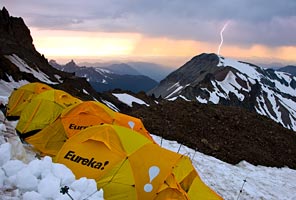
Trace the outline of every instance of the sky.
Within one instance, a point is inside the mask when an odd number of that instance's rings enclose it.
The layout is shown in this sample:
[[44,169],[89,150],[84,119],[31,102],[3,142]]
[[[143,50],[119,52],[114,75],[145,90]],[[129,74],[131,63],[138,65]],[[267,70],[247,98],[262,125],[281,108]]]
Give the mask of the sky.
[[170,66],[180,66],[194,56],[203,53],[218,53],[218,48],[221,43],[221,30],[227,24],[223,32],[223,43],[219,51],[222,56],[262,63],[280,62],[287,64],[296,64],[296,0],[213,0],[209,1],[193,0],[103,0],[74,0],[70,1],[50,0],[2,0],[1,4],[6,7],[12,16],[22,17],[29,28],[33,37],[34,44],[38,51],[47,57],[61,62],[72,58],[76,60],[87,61],[97,61],[127,59],[147,61],[153,61]]

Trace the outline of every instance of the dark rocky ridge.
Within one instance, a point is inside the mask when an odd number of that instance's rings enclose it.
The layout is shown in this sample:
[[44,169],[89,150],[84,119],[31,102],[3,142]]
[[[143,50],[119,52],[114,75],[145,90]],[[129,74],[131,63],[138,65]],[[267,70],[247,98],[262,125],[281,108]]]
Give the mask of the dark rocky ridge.
[[[22,18],[19,18],[10,16],[8,12],[4,6],[0,12],[0,78],[5,81],[9,81],[8,76],[12,77],[14,81],[26,80],[30,82],[34,82],[39,81],[38,78],[29,73],[21,72],[20,69],[4,56],[9,55],[15,54],[29,65],[33,69],[40,71],[47,75],[49,79],[53,82],[60,82],[58,79],[59,76],[62,83],[50,86],[58,89],[62,89],[81,99],[90,100],[94,97],[100,100],[100,96],[96,92],[85,79],[76,77],[75,78],[74,74],[63,72],[56,69],[49,65],[48,60],[44,56],[37,52],[33,44],[33,40],[30,34],[30,30],[28,28],[25,24]],[[83,89],[89,93],[90,94],[86,94]]]
[[221,105],[208,105],[180,100],[174,101],[162,101],[158,104],[151,105],[150,107],[142,106],[137,106],[132,110],[128,111],[128,114],[141,118],[145,126],[150,133],[161,136],[167,139],[175,140],[198,151],[232,164],[236,164],[241,161],[245,160],[255,165],[260,165],[278,167],[282,167],[287,166],[296,170],[296,136],[295,132],[284,128],[279,124],[268,118],[238,107],[225,106]]

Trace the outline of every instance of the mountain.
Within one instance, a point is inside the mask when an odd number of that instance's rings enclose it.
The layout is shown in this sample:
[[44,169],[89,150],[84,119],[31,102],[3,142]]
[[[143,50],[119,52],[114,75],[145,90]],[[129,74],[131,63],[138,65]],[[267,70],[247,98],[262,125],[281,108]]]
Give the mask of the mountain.
[[75,77],[73,74],[60,71],[54,68],[48,63],[47,59],[36,50],[33,44],[33,40],[30,34],[30,31],[24,22],[22,18],[11,17],[5,7],[0,11],[0,78],[1,84],[7,85],[7,91],[9,91],[13,86],[18,87],[29,82],[42,82],[48,84],[57,89],[62,89],[74,95],[83,99],[88,99],[99,98],[99,96],[86,80],[81,78]]
[[286,72],[292,74],[294,76],[296,76],[296,66],[290,65],[277,69],[277,71]]
[[[160,81],[166,77],[169,73],[173,71],[173,68],[170,67],[149,62],[144,62],[128,61],[125,63],[120,62],[116,61],[110,61],[108,62],[98,62],[94,63],[84,62],[78,64],[81,66],[105,68],[106,68],[113,72],[118,74],[122,74],[137,75],[137,73],[143,75],[147,76],[159,82]],[[120,71],[115,70],[119,65],[120,67]]]
[[153,63],[147,62],[129,62],[127,63],[142,74],[146,75],[159,82],[166,77],[169,73],[173,71],[173,69],[167,66],[165,66]]
[[148,92],[149,95],[153,95],[167,99],[172,100],[179,98],[196,101],[201,103],[216,104],[239,106],[266,116],[281,124],[285,127],[296,131],[296,77],[284,72],[279,72],[272,69],[264,69],[258,66],[248,63],[217,56],[216,54],[202,54],[192,58],[191,60],[167,76],[159,85]]
[[[98,67],[79,67],[73,60],[65,65],[59,65],[54,61],[50,61],[50,64],[54,67],[60,70],[73,73],[77,76],[86,78],[87,80],[97,92],[101,92],[110,90],[118,88],[125,90],[129,90],[133,92],[146,91],[150,90],[157,85],[156,81],[146,76],[142,75],[138,75],[139,73],[135,70],[129,66],[125,64],[114,64],[104,68]],[[125,74],[131,73],[135,75]],[[120,69],[122,66],[122,70]]]
[[129,65],[124,63],[120,63],[118,64],[112,64],[104,67],[104,68],[109,70],[117,74],[122,75],[141,75],[138,71]]

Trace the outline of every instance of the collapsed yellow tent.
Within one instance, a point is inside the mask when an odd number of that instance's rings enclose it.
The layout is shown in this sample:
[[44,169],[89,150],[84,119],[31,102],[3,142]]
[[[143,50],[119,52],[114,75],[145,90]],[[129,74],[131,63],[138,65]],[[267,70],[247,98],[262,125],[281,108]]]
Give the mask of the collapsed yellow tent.
[[19,122],[16,127],[16,129],[21,138],[24,138],[33,134],[39,131],[54,121],[59,116],[63,109],[77,103],[82,101],[78,99],[63,91],[59,90],[52,89],[39,94],[31,100],[23,110],[20,116]]
[[[185,178],[173,170],[176,165],[183,156],[162,148],[144,136],[130,129],[120,126],[103,124],[91,127],[81,131],[77,134],[67,140],[57,155],[54,161],[67,165],[73,172],[77,178],[84,177],[96,179],[98,187],[104,189],[104,199],[120,199],[124,200],[137,199],[189,199],[188,195],[182,188],[178,181]],[[202,192],[200,196],[211,194]],[[209,199],[207,195],[204,199]]]
[[25,106],[37,95],[43,92],[48,90],[52,90],[53,88],[45,84],[38,82],[34,82],[36,83],[29,83],[20,87],[16,90],[13,91],[9,97],[9,100],[7,106],[6,117],[9,119],[15,119],[19,118],[20,115]]
[[105,105],[99,102],[91,101],[85,101],[76,104],[64,109],[59,117],[52,123],[37,133],[30,137],[26,138],[26,142],[33,145],[35,149],[39,151],[44,154],[53,156],[56,155],[64,143],[66,139],[71,137],[86,128],[94,125],[98,125],[103,123],[108,124],[117,124],[138,131],[142,134],[149,139],[153,141],[153,140],[147,130],[145,129],[143,124],[140,119],[120,113],[116,113]]

